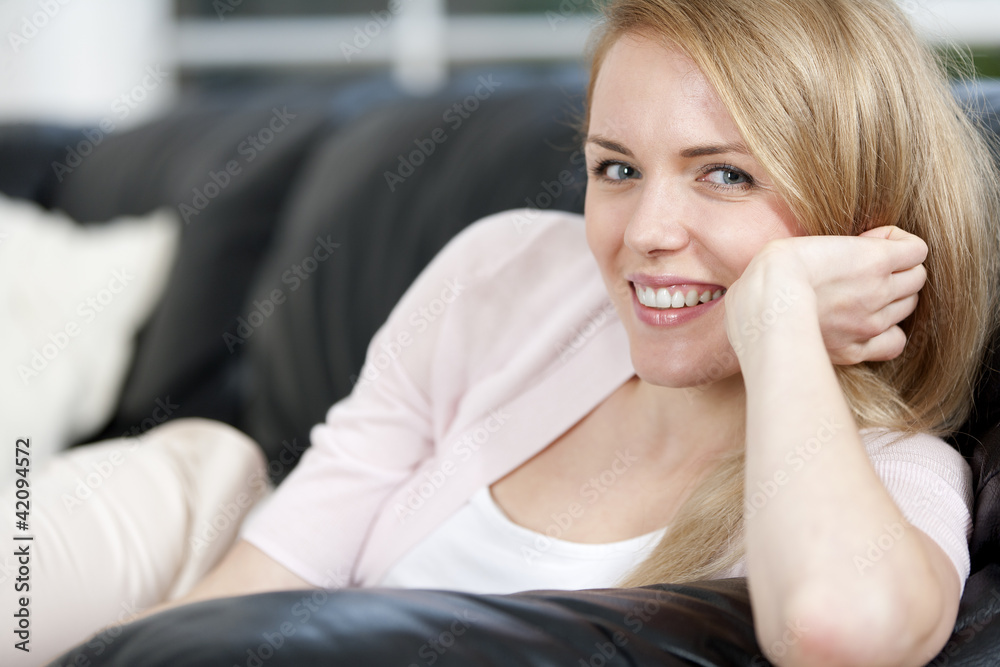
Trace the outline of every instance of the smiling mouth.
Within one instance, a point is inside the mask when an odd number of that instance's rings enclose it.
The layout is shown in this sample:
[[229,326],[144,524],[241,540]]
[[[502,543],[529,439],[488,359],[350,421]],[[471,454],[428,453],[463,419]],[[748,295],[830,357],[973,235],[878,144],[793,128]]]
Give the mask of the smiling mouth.
[[648,287],[632,283],[638,299],[642,306],[662,310],[688,308],[711,302],[720,298],[727,292],[723,289],[697,289],[693,287],[657,288]]

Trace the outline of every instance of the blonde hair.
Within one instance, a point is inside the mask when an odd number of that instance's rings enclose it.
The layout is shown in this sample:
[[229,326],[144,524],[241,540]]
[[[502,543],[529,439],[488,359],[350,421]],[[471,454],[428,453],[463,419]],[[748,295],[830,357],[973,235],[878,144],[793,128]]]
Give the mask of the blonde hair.
[[[948,435],[966,420],[984,349],[995,327],[998,246],[994,229],[1000,210],[996,169],[984,141],[953,99],[944,70],[892,0],[621,0],[606,7],[604,24],[594,43],[588,105],[600,67],[609,49],[623,35],[640,33],[679,49],[694,61],[719,95],[751,151],[806,230],[815,235],[855,235],[878,226],[895,225],[924,239],[928,245],[927,278],[916,312],[901,324],[909,339],[903,355],[893,361],[837,367],[838,379],[859,426]],[[743,555],[743,447],[717,464],[683,504],[655,553],[626,578],[622,585],[691,581],[711,577],[733,566]]]

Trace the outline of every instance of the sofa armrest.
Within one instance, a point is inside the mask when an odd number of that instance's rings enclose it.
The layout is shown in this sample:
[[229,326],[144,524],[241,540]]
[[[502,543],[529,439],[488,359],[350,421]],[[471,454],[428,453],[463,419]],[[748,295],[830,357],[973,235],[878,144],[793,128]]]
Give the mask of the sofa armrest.
[[52,664],[60,665],[123,666],[141,664],[147,667],[238,665],[277,667],[318,664],[460,667],[495,665],[542,666],[699,665],[703,666],[766,665],[755,642],[745,579],[728,579],[691,584],[593,591],[538,591],[507,595],[478,595],[440,591],[388,589],[296,590],[209,601],[169,610],[127,626],[115,637],[98,637]]

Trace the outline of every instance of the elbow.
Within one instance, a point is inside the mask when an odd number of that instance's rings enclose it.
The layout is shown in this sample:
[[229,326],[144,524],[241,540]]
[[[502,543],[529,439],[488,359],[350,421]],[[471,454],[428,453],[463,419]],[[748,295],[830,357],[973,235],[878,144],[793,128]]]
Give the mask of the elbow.
[[789,606],[783,624],[768,631],[761,631],[758,638],[765,656],[773,663],[782,667],[901,666],[926,664],[934,655],[928,655],[928,639],[940,620],[940,604],[935,609],[931,601],[923,600],[915,607],[907,600],[871,593],[847,599],[837,592],[811,592]]

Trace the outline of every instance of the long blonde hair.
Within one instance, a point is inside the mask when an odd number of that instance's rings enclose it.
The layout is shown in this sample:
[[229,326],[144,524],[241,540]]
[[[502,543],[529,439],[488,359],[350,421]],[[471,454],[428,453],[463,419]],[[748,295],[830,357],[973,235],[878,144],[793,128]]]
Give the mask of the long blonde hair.
[[[903,355],[893,361],[837,367],[838,378],[859,428],[874,427],[947,436],[966,420],[984,349],[995,328],[998,245],[994,225],[1000,224],[1000,196],[995,185],[998,173],[984,142],[952,97],[944,69],[918,38],[893,0],[617,0],[605,9],[605,19],[594,43],[588,105],[596,78],[608,50],[624,34],[641,33],[682,51],[695,62],[720,96],[749,148],[807,231],[819,235],[855,235],[875,227],[893,224],[922,238],[928,243],[927,278],[916,312],[901,324],[909,339]],[[719,462],[684,502],[655,553],[626,578],[622,585],[691,581],[710,577],[732,567],[742,556],[744,457],[740,446],[735,454]]]

